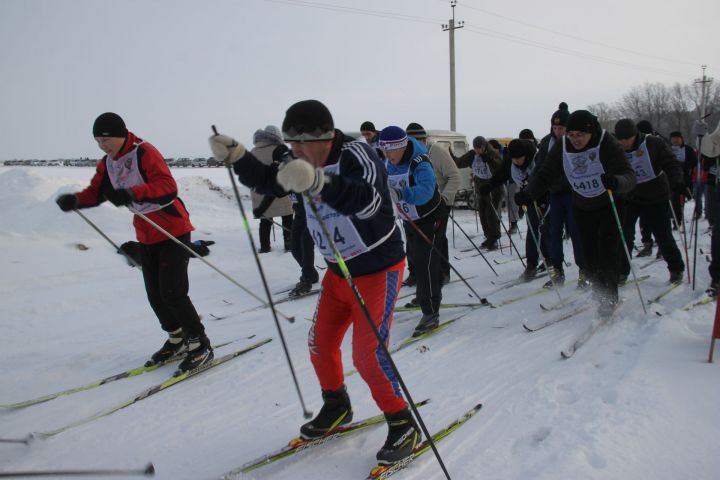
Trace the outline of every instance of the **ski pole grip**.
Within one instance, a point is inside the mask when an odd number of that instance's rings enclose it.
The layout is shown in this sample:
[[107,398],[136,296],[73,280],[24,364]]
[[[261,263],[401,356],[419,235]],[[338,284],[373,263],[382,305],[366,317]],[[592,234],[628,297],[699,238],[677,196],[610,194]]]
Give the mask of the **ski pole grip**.
[[218,135],[218,132],[215,125],[211,125],[211,128],[214,134],[217,135]]

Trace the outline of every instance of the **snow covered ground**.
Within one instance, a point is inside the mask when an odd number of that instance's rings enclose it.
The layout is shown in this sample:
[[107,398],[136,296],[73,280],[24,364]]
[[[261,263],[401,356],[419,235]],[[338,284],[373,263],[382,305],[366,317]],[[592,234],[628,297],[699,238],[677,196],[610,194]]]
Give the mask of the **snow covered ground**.
[[[539,302],[557,299],[552,291],[495,309],[477,308],[445,330],[397,353],[394,358],[415,400],[432,398],[420,412],[431,431],[443,426],[476,403],[483,402],[483,410],[438,446],[453,479],[720,479],[720,365],[706,363],[715,304],[684,311],[679,309],[701,295],[709,280],[704,255],[698,265],[698,289],[678,288],[643,314],[634,286],[621,289],[625,302],[613,325],[601,330],[568,361],[558,354],[592,318],[594,308],[566,322],[529,334],[522,327],[524,320],[540,321],[553,315],[540,311]],[[93,169],[60,167],[31,168],[0,167],[1,337],[0,403],[16,402],[87,383],[141,365],[165,338],[147,303],[141,276],[75,213],[61,213],[53,201],[58,194],[79,189],[88,183]],[[202,316],[213,343],[236,341],[216,351],[216,357],[269,336],[274,342],[108,416],[27,445],[0,444],[0,471],[94,468],[140,468],[152,460],[160,479],[210,479],[279,447],[295,435],[304,419],[270,312],[256,300],[196,259],[191,261],[191,297]],[[193,239],[215,240],[209,260],[261,297],[264,293],[225,169],[175,169],[174,173],[196,229]],[[0,438],[16,438],[61,427],[122,402],[171,375],[173,367],[168,367],[24,409],[0,410]],[[254,472],[248,479],[360,479],[366,476],[387,433],[382,425]],[[316,413],[320,406],[319,388],[307,355],[306,338],[316,296],[278,305],[281,312],[298,317],[294,324],[281,321],[306,403]],[[273,252],[260,256],[273,292],[294,284],[300,271],[289,253],[284,253],[279,230]],[[134,238],[130,213],[108,204],[82,212],[118,244]],[[481,295],[494,289],[492,273],[479,256],[453,262]],[[359,375],[346,378],[357,420],[379,413]],[[408,479],[445,478],[430,453],[396,477]],[[646,300],[664,289],[668,274],[662,261],[642,271],[652,276],[640,285]],[[419,313],[397,313],[390,344],[410,336]],[[471,302],[468,288],[459,282],[446,287],[444,302]],[[538,288],[542,279],[488,296],[495,303]],[[516,261],[494,266],[503,280],[517,276],[523,267]],[[468,210],[456,212],[465,231],[476,235],[475,219]],[[569,267],[563,294],[573,291],[577,268]],[[470,245],[457,230],[451,256]],[[699,246],[708,253],[710,235],[702,235]],[[488,254],[490,259],[509,259],[507,251]],[[352,369],[349,344],[344,350],[347,370]],[[441,318],[449,319],[459,311],[446,310]],[[258,221],[250,220],[255,236]]]

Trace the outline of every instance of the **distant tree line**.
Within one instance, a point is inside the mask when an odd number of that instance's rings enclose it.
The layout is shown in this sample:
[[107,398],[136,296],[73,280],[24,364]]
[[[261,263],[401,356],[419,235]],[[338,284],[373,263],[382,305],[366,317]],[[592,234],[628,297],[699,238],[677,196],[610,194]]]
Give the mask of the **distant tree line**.
[[[603,102],[587,106],[589,110],[596,114],[603,128],[612,131],[615,123],[622,118],[629,118],[636,121],[647,120],[651,122],[655,130],[666,136],[672,131],[681,131],[688,144],[695,144],[691,134],[693,122],[699,118],[702,99],[700,84],[683,85],[679,83],[670,86],[660,83],[647,83],[633,88],[618,101],[613,104],[608,104]],[[710,114],[705,120],[712,131],[720,119],[720,85],[712,83],[706,88],[705,97],[705,114]]]

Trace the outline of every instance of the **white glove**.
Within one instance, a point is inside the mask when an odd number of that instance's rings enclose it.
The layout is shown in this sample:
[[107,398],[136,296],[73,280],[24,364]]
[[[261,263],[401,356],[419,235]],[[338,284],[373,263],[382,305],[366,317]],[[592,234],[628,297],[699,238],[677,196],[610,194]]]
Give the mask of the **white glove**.
[[226,166],[230,166],[246,154],[245,146],[231,137],[225,135],[217,134],[209,137],[209,144],[214,157],[216,160],[223,161]]
[[291,191],[301,193],[307,192],[310,196],[315,196],[319,194],[324,186],[329,180],[325,175],[323,169],[313,167],[308,161],[297,159],[284,164],[279,170],[276,178],[278,183],[287,191]]

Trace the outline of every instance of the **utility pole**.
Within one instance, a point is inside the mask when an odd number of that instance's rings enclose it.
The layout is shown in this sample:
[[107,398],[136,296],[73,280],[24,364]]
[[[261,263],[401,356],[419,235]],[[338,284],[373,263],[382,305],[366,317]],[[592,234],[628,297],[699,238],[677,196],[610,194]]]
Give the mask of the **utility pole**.
[[450,5],[452,9],[452,17],[449,21],[449,24],[443,24],[442,29],[449,32],[450,78],[450,131],[456,131],[456,105],[455,82],[455,58],[454,35],[454,30],[464,27],[464,21],[460,21],[456,23],[455,18],[454,9],[457,4],[457,0],[451,0]]
[[704,120],[705,116],[706,98],[706,85],[709,85],[714,79],[706,77],[705,71],[707,67],[705,64],[701,66],[703,73],[702,78],[695,80],[695,84],[700,83],[701,85],[701,94],[700,115],[700,119]]

